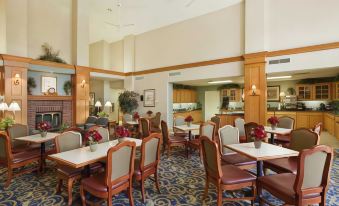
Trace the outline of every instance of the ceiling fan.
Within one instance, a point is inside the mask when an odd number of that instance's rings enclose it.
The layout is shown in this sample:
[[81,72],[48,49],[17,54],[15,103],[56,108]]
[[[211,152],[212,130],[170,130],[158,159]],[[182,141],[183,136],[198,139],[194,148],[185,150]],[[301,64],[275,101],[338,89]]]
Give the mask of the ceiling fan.
[[[105,21],[105,25],[106,24],[110,26],[112,26],[118,29],[134,26],[136,25],[134,24],[121,24],[121,12],[123,5],[121,0],[117,0],[116,6],[118,10],[118,24],[110,23],[112,22]],[[112,12],[112,9],[110,8],[108,8],[107,11]]]

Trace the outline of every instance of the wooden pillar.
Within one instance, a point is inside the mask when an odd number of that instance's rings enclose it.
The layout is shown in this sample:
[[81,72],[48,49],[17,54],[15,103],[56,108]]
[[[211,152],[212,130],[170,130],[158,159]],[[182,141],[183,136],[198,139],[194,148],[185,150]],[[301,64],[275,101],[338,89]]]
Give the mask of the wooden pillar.
[[86,120],[89,115],[89,94],[90,90],[89,86],[90,74],[90,70],[88,67],[76,66],[75,67],[76,71],[74,79],[74,89],[75,93],[74,98],[74,103],[75,113],[74,111],[75,117],[75,122],[76,124],[80,124],[85,123]]
[[[257,53],[248,54],[244,55],[244,79],[245,109],[245,122],[255,122],[259,124],[265,125],[266,121],[267,103],[267,92],[266,73],[265,69],[266,59],[266,52],[261,52]],[[256,94],[252,94],[252,85],[256,85]]]

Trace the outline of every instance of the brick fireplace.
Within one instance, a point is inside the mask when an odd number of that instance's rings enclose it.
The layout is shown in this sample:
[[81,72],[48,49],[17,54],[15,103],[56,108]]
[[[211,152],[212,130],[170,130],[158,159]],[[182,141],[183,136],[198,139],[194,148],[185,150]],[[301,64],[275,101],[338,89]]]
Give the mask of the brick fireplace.
[[[66,123],[69,125],[73,125],[72,100],[29,100],[28,103],[28,125],[30,129],[36,129],[36,126],[37,120],[40,120],[42,116],[51,117],[55,116],[55,114],[58,114],[58,125],[55,124],[55,121],[53,124],[55,128],[53,129],[57,129],[62,123]],[[50,118],[46,118],[45,120],[49,121]]]

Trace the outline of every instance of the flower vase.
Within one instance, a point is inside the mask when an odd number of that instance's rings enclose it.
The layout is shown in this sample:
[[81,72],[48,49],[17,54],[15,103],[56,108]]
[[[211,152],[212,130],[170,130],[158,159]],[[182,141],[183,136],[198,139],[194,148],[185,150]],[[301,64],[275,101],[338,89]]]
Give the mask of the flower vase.
[[262,141],[260,140],[255,140],[254,143],[254,145],[256,149],[260,149],[261,147]]
[[190,127],[191,127],[191,122],[187,122],[187,126]]
[[99,144],[95,143],[90,143],[90,150],[91,152],[95,152],[97,149],[97,145]]
[[278,124],[271,124],[271,129],[274,130],[276,129],[277,125]]
[[47,131],[41,131],[40,135],[42,136],[40,137],[46,137],[47,135]]

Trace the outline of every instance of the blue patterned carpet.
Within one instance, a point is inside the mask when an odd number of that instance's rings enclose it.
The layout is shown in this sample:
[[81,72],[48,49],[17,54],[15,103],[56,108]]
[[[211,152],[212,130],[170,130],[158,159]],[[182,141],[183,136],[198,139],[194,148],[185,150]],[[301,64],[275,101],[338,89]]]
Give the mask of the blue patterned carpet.
[[[146,204],[141,204],[141,194],[137,183],[134,187],[133,193],[135,205],[139,206],[144,205],[183,205],[203,205],[201,200],[205,183],[204,170],[200,163],[199,158],[195,156],[188,160],[182,156],[182,152],[179,150],[173,153],[170,158],[163,155],[159,171],[160,179],[161,194],[158,194],[152,181],[148,180],[146,183],[147,200]],[[54,166],[53,162],[48,162],[49,167],[44,175],[38,177],[35,173],[19,176],[14,180],[9,188],[5,189],[3,187],[7,174],[6,169],[0,168],[0,206],[5,206],[16,205],[21,206],[32,205],[66,205],[67,201],[66,193],[56,194],[56,178]],[[335,158],[331,174],[331,180],[327,198],[327,205],[332,206],[338,205],[339,201],[339,161],[337,156]],[[113,206],[129,205],[127,197],[124,193],[114,197]],[[211,184],[208,198],[205,205],[216,205],[216,191]],[[73,205],[81,205],[79,195],[79,184],[77,183],[73,192],[75,198]],[[224,202],[223,205],[234,206],[246,206],[251,204],[243,200],[242,202]],[[273,204],[278,205],[282,203],[265,193],[265,195]],[[104,201],[101,205],[107,205]],[[229,196],[225,192],[224,196]]]

